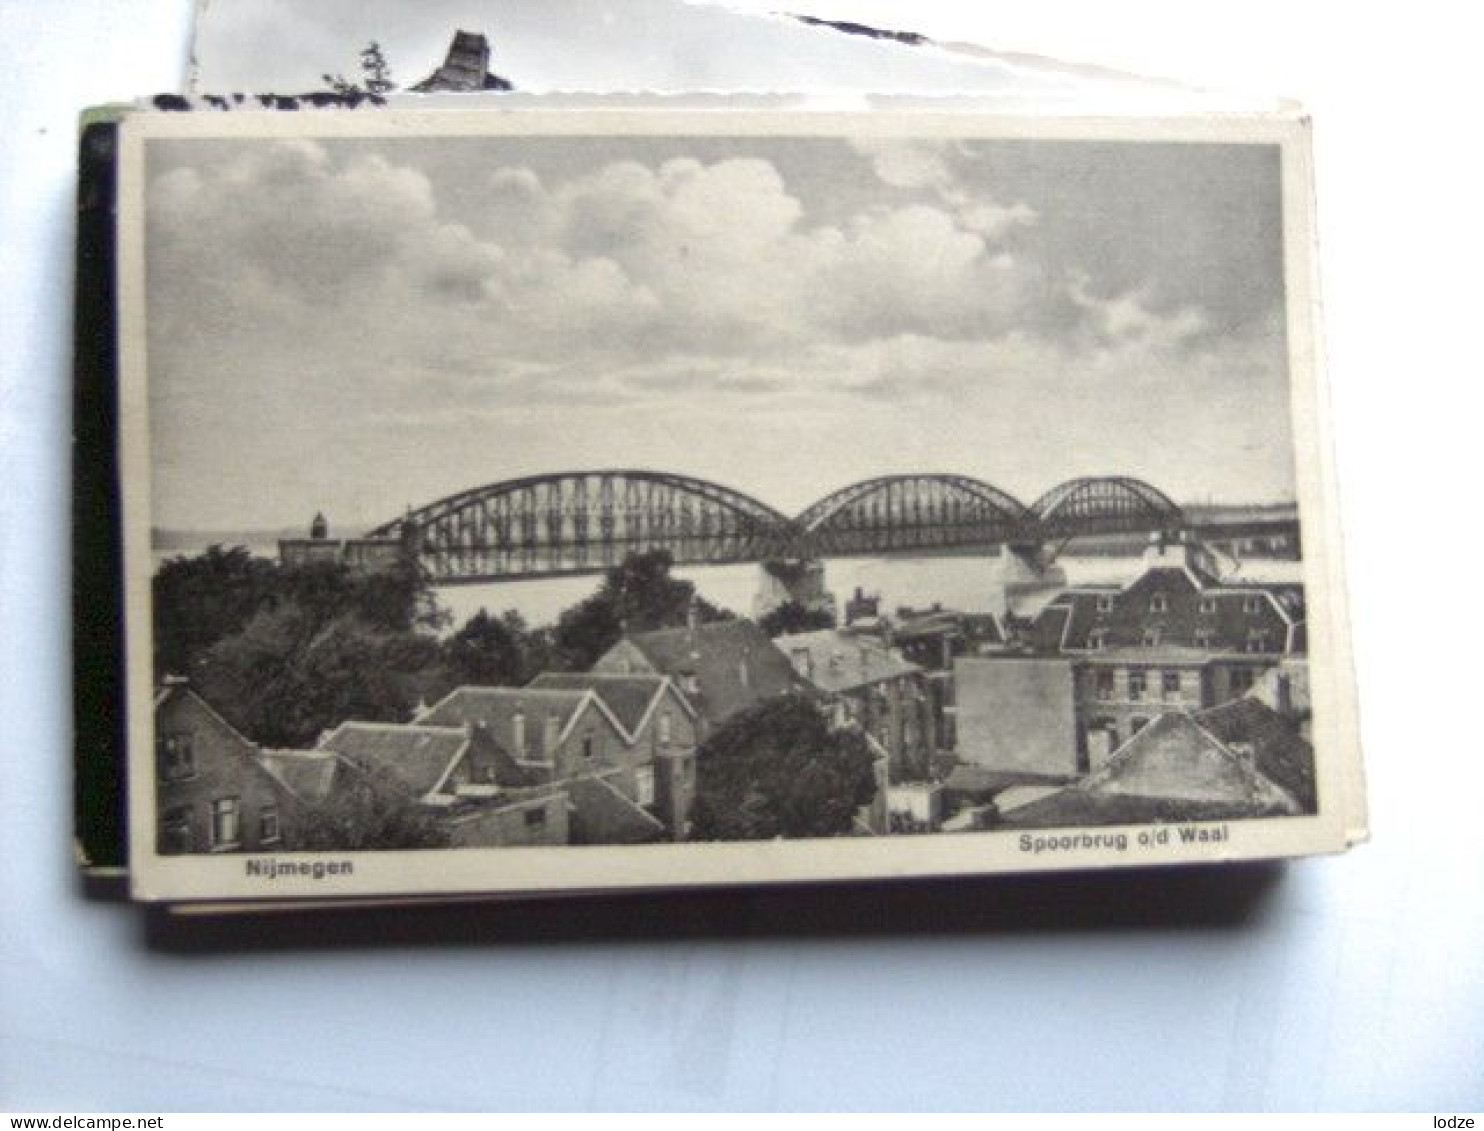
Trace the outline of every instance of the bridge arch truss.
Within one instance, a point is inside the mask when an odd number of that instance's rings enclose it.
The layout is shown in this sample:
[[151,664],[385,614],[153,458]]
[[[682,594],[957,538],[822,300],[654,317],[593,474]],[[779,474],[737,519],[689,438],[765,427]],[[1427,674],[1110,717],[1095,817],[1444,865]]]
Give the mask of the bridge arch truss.
[[1041,496],[1031,507],[1037,534],[1044,540],[1063,539],[1095,534],[1172,532],[1184,528],[1186,521],[1181,508],[1162,492],[1142,480],[1126,477],[1083,477],[1062,483]]
[[792,525],[786,516],[750,496],[705,480],[643,470],[616,469],[532,476],[483,486],[438,500],[369,532],[372,538],[408,537],[431,576],[439,582],[506,580],[604,571],[617,565],[629,554],[666,550],[677,564],[725,564],[783,556],[790,553]]
[[816,502],[797,517],[794,523],[813,555],[835,556],[992,545],[1023,537],[1034,516],[1010,495],[982,481],[964,476],[940,474],[913,474],[880,477],[847,486]]

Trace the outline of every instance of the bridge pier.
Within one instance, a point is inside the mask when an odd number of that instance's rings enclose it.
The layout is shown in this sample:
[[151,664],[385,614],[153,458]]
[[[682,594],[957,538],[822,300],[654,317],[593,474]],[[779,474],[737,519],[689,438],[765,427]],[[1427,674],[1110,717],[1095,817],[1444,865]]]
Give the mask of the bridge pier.
[[770,559],[760,562],[758,572],[759,582],[753,603],[753,617],[760,619],[786,603],[793,602],[812,612],[819,611],[835,612],[835,598],[826,588],[825,566],[823,560],[806,558],[797,560],[781,559]]

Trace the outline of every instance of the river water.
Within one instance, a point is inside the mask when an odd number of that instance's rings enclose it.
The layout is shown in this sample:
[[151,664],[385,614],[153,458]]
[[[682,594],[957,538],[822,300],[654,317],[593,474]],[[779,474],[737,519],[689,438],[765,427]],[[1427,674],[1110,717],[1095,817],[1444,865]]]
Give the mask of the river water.
[[[856,590],[881,597],[881,611],[892,612],[903,606],[921,609],[936,603],[965,612],[1004,612],[1007,579],[1021,582],[1015,588],[1034,604],[1038,588],[1043,600],[1068,584],[1125,583],[1137,577],[1149,564],[1141,556],[1062,556],[1040,587],[1027,587],[1006,558],[982,555],[921,558],[832,558],[825,562],[826,588],[835,595],[839,611]],[[563,610],[597,591],[603,580],[599,575],[513,582],[438,587],[438,601],[452,612],[456,626],[482,608],[496,614],[514,608],[531,625],[554,622]],[[753,616],[753,602],[760,585],[760,566],[748,564],[675,568],[674,575],[694,583],[701,597],[740,616]],[[1248,562],[1241,571],[1247,580],[1300,580],[1299,562]]]
[[[1125,583],[1138,576],[1149,563],[1142,556],[1062,555],[1040,586],[1027,586],[1012,557],[980,554],[957,556],[828,559],[825,563],[826,588],[835,595],[840,612],[857,589],[881,598],[881,611],[891,613],[903,606],[921,609],[936,603],[965,612],[1004,612],[1007,582],[1019,582],[1014,587],[1032,607],[1068,584]],[[532,626],[555,622],[562,611],[596,592],[604,580],[598,575],[442,586],[435,589],[439,603],[451,613],[454,629],[482,608],[497,614],[513,608]],[[674,575],[694,583],[699,594],[713,604],[742,616],[751,616],[760,582],[760,567],[752,562],[735,565],[676,567]],[[1301,563],[1282,561],[1250,561],[1241,568],[1244,580],[1301,581]],[[263,556],[276,556],[276,546],[248,547]],[[157,563],[172,554],[156,553]]]

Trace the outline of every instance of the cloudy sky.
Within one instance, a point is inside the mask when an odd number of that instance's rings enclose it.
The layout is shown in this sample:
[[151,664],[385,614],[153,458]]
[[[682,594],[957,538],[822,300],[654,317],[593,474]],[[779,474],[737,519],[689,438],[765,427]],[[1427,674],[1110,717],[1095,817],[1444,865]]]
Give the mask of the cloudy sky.
[[1076,474],[1128,474],[1148,479],[1179,500],[1277,500],[1293,496],[1276,148],[1262,146],[811,138],[508,138],[150,141],[147,155],[148,334],[156,526],[212,530],[298,525],[322,509],[340,529],[362,528],[465,487],[543,471],[620,466],[669,470],[717,480],[792,513],[836,487],[877,474],[942,470],[985,478],[1025,500]]

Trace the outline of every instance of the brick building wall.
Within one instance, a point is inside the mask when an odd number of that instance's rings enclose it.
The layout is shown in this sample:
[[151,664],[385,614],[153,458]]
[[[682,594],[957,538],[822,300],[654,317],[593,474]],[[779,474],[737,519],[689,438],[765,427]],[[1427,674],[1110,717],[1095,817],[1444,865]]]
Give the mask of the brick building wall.
[[156,765],[157,851],[162,854],[272,851],[292,847],[296,830],[292,798],[257,764],[257,748],[186,686],[168,686],[159,698],[155,714]]

